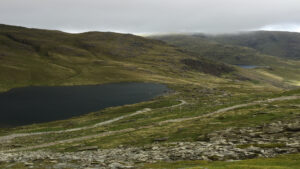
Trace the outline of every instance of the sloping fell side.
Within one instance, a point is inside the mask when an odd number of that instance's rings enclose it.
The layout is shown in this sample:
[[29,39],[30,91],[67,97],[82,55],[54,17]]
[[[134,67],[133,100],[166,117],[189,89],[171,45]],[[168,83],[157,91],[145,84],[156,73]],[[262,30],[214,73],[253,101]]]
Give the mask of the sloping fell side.
[[185,71],[186,64],[182,60],[187,59],[191,59],[201,63],[201,72],[213,75],[219,75],[225,72],[218,67],[222,67],[229,70],[230,66],[218,63],[214,63],[202,58],[201,59],[158,40],[153,40],[128,34],[121,34],[109,32],[90,32],[78,34],[71,34],[58,31],[35,29],[4,25],[0,25],[0,76],[1,82],[0,87],[0,91],[4,91],[14,87],[18,87],[32,85],[73,85],[94,84],[129,81],[160,81],[167,78],[176,78]]

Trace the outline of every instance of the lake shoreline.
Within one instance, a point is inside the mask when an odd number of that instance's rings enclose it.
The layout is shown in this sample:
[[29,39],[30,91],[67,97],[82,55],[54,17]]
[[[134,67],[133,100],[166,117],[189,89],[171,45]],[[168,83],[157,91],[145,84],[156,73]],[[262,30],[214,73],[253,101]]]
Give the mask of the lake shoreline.
[[[92,112],[101,110],[108,107],[121,106],[128,104],[133,104],[145,101],[148,101],[169,91],[169,89],[165,84],[141,82],[123,82],[119,83],[113,83],[97,85],[60,86],[35,86],[15,88],[3,93],[0,93],[0,101],[1,99],[0,108],[3,113],[0,122],[2,126],[18,126],[47,122],[66,119],[86,114]],[[9,125],[12,123],[18,123],[23,120],[19,117],[12,115],[13,113],[20,114],[27,122],[18,124]],[[34,120],[28,123],[28,117],[23,113],[27,112]],[[40,117],[44,120],[37,120],[42,114],[49,117],[50,120],[45,117]],[[55,118],[53,113],[60,112],[59,118]],[[85,105],[88,110],[83,110]],[[59,109],[65,109],[60,111]],[[7,121],[11,121],[8,124]],[[62,115],[67,114],[69,115]]]

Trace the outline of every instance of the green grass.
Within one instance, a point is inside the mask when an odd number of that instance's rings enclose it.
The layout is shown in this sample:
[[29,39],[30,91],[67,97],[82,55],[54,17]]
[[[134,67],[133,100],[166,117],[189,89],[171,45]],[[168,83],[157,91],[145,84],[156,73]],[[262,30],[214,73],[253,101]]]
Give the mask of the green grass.
[[269,144],[246,144],[238,145],[237,148],[245,149],[246,148],[253,146],[253,147],[266,148],[273,148],[277,147],[279,148],[286,147],[286,144],[280,143],[271,143]]
[[[225,162],[221,161],[217,162],[201,161],[184,161],[168,162],[164,162],[149,164],[141,164],[136,168],[141,169],[299,169],[300,163],[300,154],[293,154],[289,155],[283,155],[273,158],[262,158],[246,160],[239,161]],[[23,169],[28,168],[22,163],[17,163],[13,164],[5,163],[0,163],[0,168],[19,169]],[[55,165],[48,160],[40,160],[32,162],[41,169],[51,167]],[[74,161],[74,165],[79,162]]]
[[[87,140],[83,142],[76,142],[73,144],[60,145],[49,148],[52,150],[59,151],[67,149],[69,151],[74,151],[75,149],[70,148],[77,144],[86,145],[96,145],[102,148],[113,148],[120,145],[133,146],[141,146],[153,143],[153,139],[159,137],[168,137],[167,142],[182,141],[196,141],[199,136],[218,130],[222,130],[231,127],[248,127],[260,125],[279,120],[288,120],[298,116],[300,112],[294,105],[300,104],[299,100],[280,101],[267,104],[246,107],[227,112],[213,117],[187,121],[176,123],[169,123],[162,125],[156,125],[161,121],[185,117],[192,117],[201,115],[223,107],[257,100],[258,96],[248,94],[248,98],[244,98],[244,101],[241,96],[236,100],[229,97],[223,100],[224,104],[218,107],[212,107],[212,99],[216,100],[216,97],[203,97],[198,100],[191,100],[190,104],[182,106],[182,108],[163,109],[159,109],[139,115],[127,118],[113,123],[107,126],[99,127],[93,129],[85,130],[78,132],[70,132],[66,134],[53,134],[27,137],[14,140],[15,143],[27,145],[31,145],[38,140],[42,143],[88,135],[97,134],[107,131],[115,131],[130,128],[138,128],[144,126],[152,126],[151,128],[143,129],[139,129],[135,131],[109,136],[103,137],[96,139]],[[260,99],[270,97],[270,96],[261,96]],[[262,111],[267,113],[259,114]],[[122,107],[118,110],[121,111]]]
[[[219,89],[208,89],[195,85],[177,85],[173,84],[169,86],[179,93],[158,98],[153,101],[124,106],[109,108],[98,112],[90,113],[86,115],[65,120],[19,127],[10,129],[1,129],[0,132],[3,135],[14,133],[49,131],[53,131],[90,125],[124,115],[133,113],[144,108],[152,108],[153,110],[149,112],[120,120],[109,125],[86,130],[57,134],[51,134],[18,138],[14,140],[11,144],[22,144],[24,147],[38,143],[44,143],[88,135],[97,134],[108,131],[114,131],[129,128],[137,128],[143,126],[155,125],[153,128],[140,130],[133,132],[110,136],[90,141],[84,142],[84,144],[93,145],[97,145],[103,148],[110,148],[115,147],[121,144],[128,145],[143,145],[152,143],[154,137],[163,136],[169,136],[171,141],[194,141],[198,136],[204,132],[210,132],[202,129],[206,127],[212,131],[216,129],[221,129],[230,125],[209,125],[210,122],[214,123],[214,119],[210,119],[206,122],[200,122],[196,121],[182,123],[179,125],[175,124],[171,124],[160,126],[155,126],[161,121],[178,118],[197,116],[214,111],[220,108],[226,107],[237,104],[248,102],[255,100],[260,100],[264,98],[272,97],[272,90],[265,88],[260,89],[265,92],[252,92],[258,90],[257,88],[247,91],[241,91],[240,85],[242,84],[228,88],[223,87]],[[162,107],[168,107],[171,105],[178,104],[178,99],[182,99],[188,102],[188,104],[180,107],[172,108],[167,108],[159,109]],[[72,150],[67,147],[73,147],[72,143],[67,145],[59,145],[50,149],[57,150],[65,148]],[[224,92],[229,94],[223,96]],[[133,142],[130,138],[137,140]]]
[[10,133],[19,133],[38,132],[55,131],[81,127],[85,126],[89,126],[118,117],[128,114],[130,114],[142,109],[146,108],[157,109],[174,105],[181,103],[175,99],[171,97],[162,97],[156,99],[153,101],[144,102],[140,103],[122,106],[107,108],[106,109],[80,116],[74,117],[69,119],[56,121],[45,123],[36,124],[11,128],[0,128],[0,135],[6,135]]
[[207,38],[223,43],[236,45],[249,47],[255,49],[260,52],[263,53],[284,58],[299,59],[300,45],[299,47],[300,38],[300,34],[295,32],[289,32],[269,31],[259,31],[255,32],[252,32],[240,34],[230,35],[217,36],[213,37],[213,36]]
[[[144,108],[152,108],[149,112],[120,120],[108,125],[79,131],[17,138],[8,143],[1,144],[1,148],[5,149],[14,144],[20,144],[24,147],[56,141],[131,128],[136,130],[109,136],[53,146],[45,148],[47,150],[63,152],[70,151],[76,151],[76,146],[95,145],[101,148],[114,148],[121,145],[128,146],[143,146],[153,143],[153,138],[168,137],[166,142],[187,141],[196,141],[198,137],[215,131],[233,127],[250,127],[281,120],[291,120],[300,114],[299,109],[294,105],[300,105],[300,100],[280,101],[241,108],[214,116],[175,123],[166,123],[159,126],[159,122],[171,119],[200,116],[226,107],[280,96],[299,95],[300,90],[283,90],[292,88],[291,83],[297,84],[300,72],[299,63],[264,55],[252,49],[234,46],[223,46],[214,42],[201,42],[194,44],[195,51],[186,51],[169,45],[163,42],[125,34],[93,32],[73,35],[57,31],[30,29],[0,25],[0,91],[6,91],[12,88],[33,85],[74,85],[97,84],[131,81],[142,82],[153,82],[166,84],[174,92],[147,102],[110,108],[69,119],[6,129],[0,128],[0,135],[31,132],[55,131],[92,125],[124,115],[128,115]],[[259,159],[236,162],[211,162],[197,161],[150,164],[143,166],[150,168],[181,168],[205,166],[209,168],[240,167],[244,168],[275,167],[297,166],[295,160],[300,155],[290,155],[272,159]],[[222,63],[217,63],[203,58],[212,56],[218,58],[224,54],[224,60],[231,61],[237,56],[241,56],[241,60],[248,63],[252,61],[259,61],[263,64],[270,63],[273,69],[263,69],[247,70],[232,67]],[[185,100],[188,104],[178,107],[168,108],[169,106],[178,104],[180,100]],[[284,145],[278,144],[269,144],[267,145],[252,145],[266,148]],[[24,164],[15,164],[14,168],[22,168]],[[200,49],[205,51],[200,51],[200,57],[194,54]],[[49,163],[40,161],[43,166]],[[250,145],[239,145],[243,148]],[[140,127],[152,126],[146,129]],[[8,165],[4,163],[0,167]],[[263,111],[268,113],[258,113]],[[266,164],[261,163],[266,160]]]
[[228,162],[219,162],[197,161],[182,161],[166,163],[144,164],[146,165],[139,167],[142,169],[179,169],[183,168],[188,169],[299,169],[300,163],[300,156],[299,154],[296,154],[292,155],[285,155],[279,156],[275,158],[262,158],[247,160]]
[[[300,48],[296,41],[300,41],[300,34],[296,33],[263,32],[237,35],[212,36],[204,35],[176,35],[154,36],[149,38],[162,40],[170,44],[180,47],[183,51],[192,53],[192,55],[205,57],[211,59],[234,65],[259,65],[264,67],[251,70],[243,70],[242,77],[247,73],[247,77],[255,81],[265,81],[269,83],[273,83],[275,85],[279,82],[287,83],[291,85],[300,86],[300,61],[287,58],[297,58],[300,52]],[[276,37],[277,41],[269,40]],[[256,44],[256,46],[252,46],[248,44]],[[280,49],[280,52],[276,51]]]
[[8,90],[12,88],[33,85],[74,85],[97,84],[131,81],[153,81],[158,82],[173,81],[185,75],[184,69],[185,65],[180,61],[183,59],[196,59],[205,65],[209,64],[211,67],[204,67],[200,72],[211,73],[207,69],[222,74],[219,69],[221,67],[230,67],[227,65],[215,63],[203,58],[196,58],[160,41],[147,39],[142,37],[126,34],[93,32],[78,34],[71,34],[55,31],[32,29],[4,25],[0,25],[0,92]]

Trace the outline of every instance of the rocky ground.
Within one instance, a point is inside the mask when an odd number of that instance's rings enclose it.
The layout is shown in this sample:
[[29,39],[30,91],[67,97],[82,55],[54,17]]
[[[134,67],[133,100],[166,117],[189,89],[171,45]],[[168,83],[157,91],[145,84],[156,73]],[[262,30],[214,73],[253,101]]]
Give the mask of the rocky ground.
[[77,152],[69,152],[61,153],[42,151],[34,151],[7,153],[0,153],[0,163],[6,163],[8,167],[18,163],[22,163],[29,168],[37,168],[41,162],[48,163],[49,168],[110,168],[114,169],[121,168],[133,168],[142,163],[151,163],[161,161],[194,160],[237,160],[261,157],[273,157],[280,154],[300,153],[300,117],[289,121],[284,122],[280,121],[255,127],[241,128],[232,128],[225,130],[214,132],[207,135],[203,135],[199,137],[197,142],[165,142],[169,138],[157,138],[155,143],[141,147],[126,147],[120,146],[114,149],[99,149],[96,147],[79,147]]

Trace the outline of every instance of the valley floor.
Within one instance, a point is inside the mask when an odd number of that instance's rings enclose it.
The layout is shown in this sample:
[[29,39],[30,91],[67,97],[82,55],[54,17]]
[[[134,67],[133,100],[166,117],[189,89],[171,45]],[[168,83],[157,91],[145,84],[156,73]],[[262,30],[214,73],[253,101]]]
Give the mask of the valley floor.
[[[195,86],[179,86],[172,86],[176,92],[156,99],[152,101],[137,104],[111,108],[66,120],[32,125],[0,130],[1,139],[0,150],[0,167],[5,168],[131,168],[180,168],[184,167],[197,168],[270,168],[296,168],[300,149],[300,90],[295,90],[284,92],[277,92],[265,90],[261,92],[253,92],[260,89],[239,90],[240,87],[207,89]],[[264,165],[260,163],[263,158],[269,158]],[[232,160],[244,160],[236,162],[220,162]],[[296,154],[281,156],[281,154]]]

